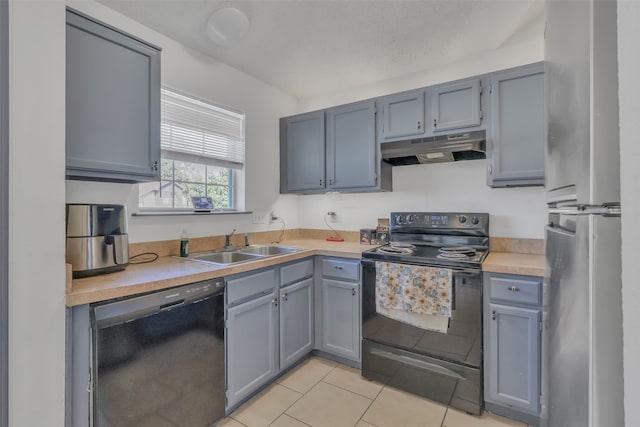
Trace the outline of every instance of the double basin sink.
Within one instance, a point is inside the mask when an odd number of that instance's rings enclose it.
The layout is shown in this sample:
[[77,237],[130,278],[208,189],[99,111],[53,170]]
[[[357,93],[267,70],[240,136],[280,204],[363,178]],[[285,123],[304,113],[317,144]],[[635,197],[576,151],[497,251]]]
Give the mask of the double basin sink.
[[241,248],[202,253],[196,253],[189,255],[187,259],[197,261],[215,264],[226,265],[235,264],[280,255],[296,252],[302,250],[301,248],[270,245],[255,245]]

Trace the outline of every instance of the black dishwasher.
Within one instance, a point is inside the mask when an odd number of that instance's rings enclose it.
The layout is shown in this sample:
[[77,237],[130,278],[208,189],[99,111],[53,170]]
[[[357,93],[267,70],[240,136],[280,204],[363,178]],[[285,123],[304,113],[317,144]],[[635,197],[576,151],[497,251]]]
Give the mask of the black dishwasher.
[[131,298],[93,305],[91,309],[92,335],[92,425],[102,427],[169,425],[190,427],[209,426],[225,414],[224,279],[216,279]]

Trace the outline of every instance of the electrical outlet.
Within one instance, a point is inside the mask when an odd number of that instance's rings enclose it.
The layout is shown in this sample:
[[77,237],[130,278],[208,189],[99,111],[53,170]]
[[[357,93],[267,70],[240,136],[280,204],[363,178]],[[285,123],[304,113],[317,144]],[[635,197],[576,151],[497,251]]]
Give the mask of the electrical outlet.
[[269,221],[271,222],[273,222],[279,219],[278,218],[274,213],[273,210],[269,215]]
[[252,213],[252,223],[255,224],[266,224],[267,222],[268,216],[268,212],[262,211],[256,211]]

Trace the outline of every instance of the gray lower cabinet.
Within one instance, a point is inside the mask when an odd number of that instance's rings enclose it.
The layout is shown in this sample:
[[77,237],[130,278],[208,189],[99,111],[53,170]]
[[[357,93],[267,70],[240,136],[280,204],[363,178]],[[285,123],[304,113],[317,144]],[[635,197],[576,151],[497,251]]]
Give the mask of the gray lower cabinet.
[[226,300],[227,308],[225,313],[226,329],[226,360],[227,408],[234,407],[278,374],[279,369],[278,352],[278,321],[279,313],[277,291],[277,272],[275,267],[263,270],[231,276],[226,279]]
[[481,84],[479,79],[474,79],[436,87],[428,91],[432,104],[431,128],[434,134],[441,132],[480,126],[482,118],[481,105]]
[[492,130],[488,145],[488,185],[496,187],[519,185],[544,185],[545,106],[544,65],[540,63],[532,66],[521,67],[514,70],[493,74],[491,80]]
[[360,313],[360,261],[334,258],[323,258],[321,264],[322,326],[321,350],[353,361],[360,362],[360,326],[361,322]]
[[226,279],[226,350],[227,412],[234,408],[268,383],[282,371],[306,356],[313,349],[314,337],[314,264],[312,257],[269,268],[231,276]]
[[334,108],[327,111],[327,151],[326,168],[328,181],[327,190],[335,190],[358,189],[362,190],[375,188],[378,179],[376,165],[379,158],[376,141],[376,104],[373,100]]
[[66,177],[72,179],[133,182],[159,180],[160,150],[160,49],[72,9],[67,9],[66,22]]
[[261,386],[271,380],[279,372],[278,359],[278,300],[273,292],[253,300],[228,309],[226,323],[227,333],[226,337],[227,373],[227,408],[232,407],[250,395]]
[[387,141],[409,137],[419,137],[424,136],[426,131],[425,120],[425,91],[422,89],[414,91],[391,95],[381,99],[382,116],[383,120],[382,131],[382,140]]
[[537,277],[484,273],[484,340],[484,383],[486,408],[490,411],[535,425],[539,423],[541,399],[541,378],[542,280]]
[[324,110],[280,119],[281,189],[281,193],[294,192],[309,192],[325,190],[325,115]]
[[313,276],[291,285],[280,289],[280,368],[283,369],[291,365],[303,357],[313,349],[314,330],[313,289]]

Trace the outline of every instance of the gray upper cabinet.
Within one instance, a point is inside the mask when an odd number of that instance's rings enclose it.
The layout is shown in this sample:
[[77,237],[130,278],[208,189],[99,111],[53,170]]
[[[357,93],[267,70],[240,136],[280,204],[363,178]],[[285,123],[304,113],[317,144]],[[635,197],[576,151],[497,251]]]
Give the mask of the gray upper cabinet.
[[317,193],[336,190],[353,192],[360,191],[391,190],[391,167],[381,162],[377,138],[376,101],[367,101],[280,119],[280,193]]
[[328,119],[327,128],[327,164],[328,186],[329,190],[341,190],[353,188],[364,189],[370,187],[375,187],[377,178],[376,173],[376,161],[377,157],[376,148],[376,104],[372,101],[368,101],[330,109],[327,114]]
[[537,277],[512,275],[493,273],[484,273],[484,366],[486,408],[490,411],[526,422],[538,426],[540,412],[541,392],[542,290],[542,279]]
[[425,94],[423,89],[406,93],[402,93],[388,96],[381,99],[383,121],[382,136],[383,141],[398,139],[402,139],[402,137],[420,137],[425,135]]
[[492,75],[491,81],[492,136],[488,154],[488,185],[496,187],[511,185],[544,185],[544,149],[545,133],[544,68],[542,63]]
[[434,134],[441,132],[480,126],[482,118],[481,105],[481,84],[479,79],[474,79],[434,88],[429,91],[429,96],[431,97],[432,107],[431,127]]
[[160,148],[160,49],[73,10],[67,9],[66,21],[66,178],[75,179],[132,182],[159,180]]
[[325,117],[324,110],[281,119],[280,123],[281,153],[281,192],[309,192],[323,190],[325,186]]
[[314,334],[313,304],[314,300],[313,295],[313,277],[309,277],[301,281],[292,285],[280,289],[280,369],[284,369],[303,357],[312,350]]

